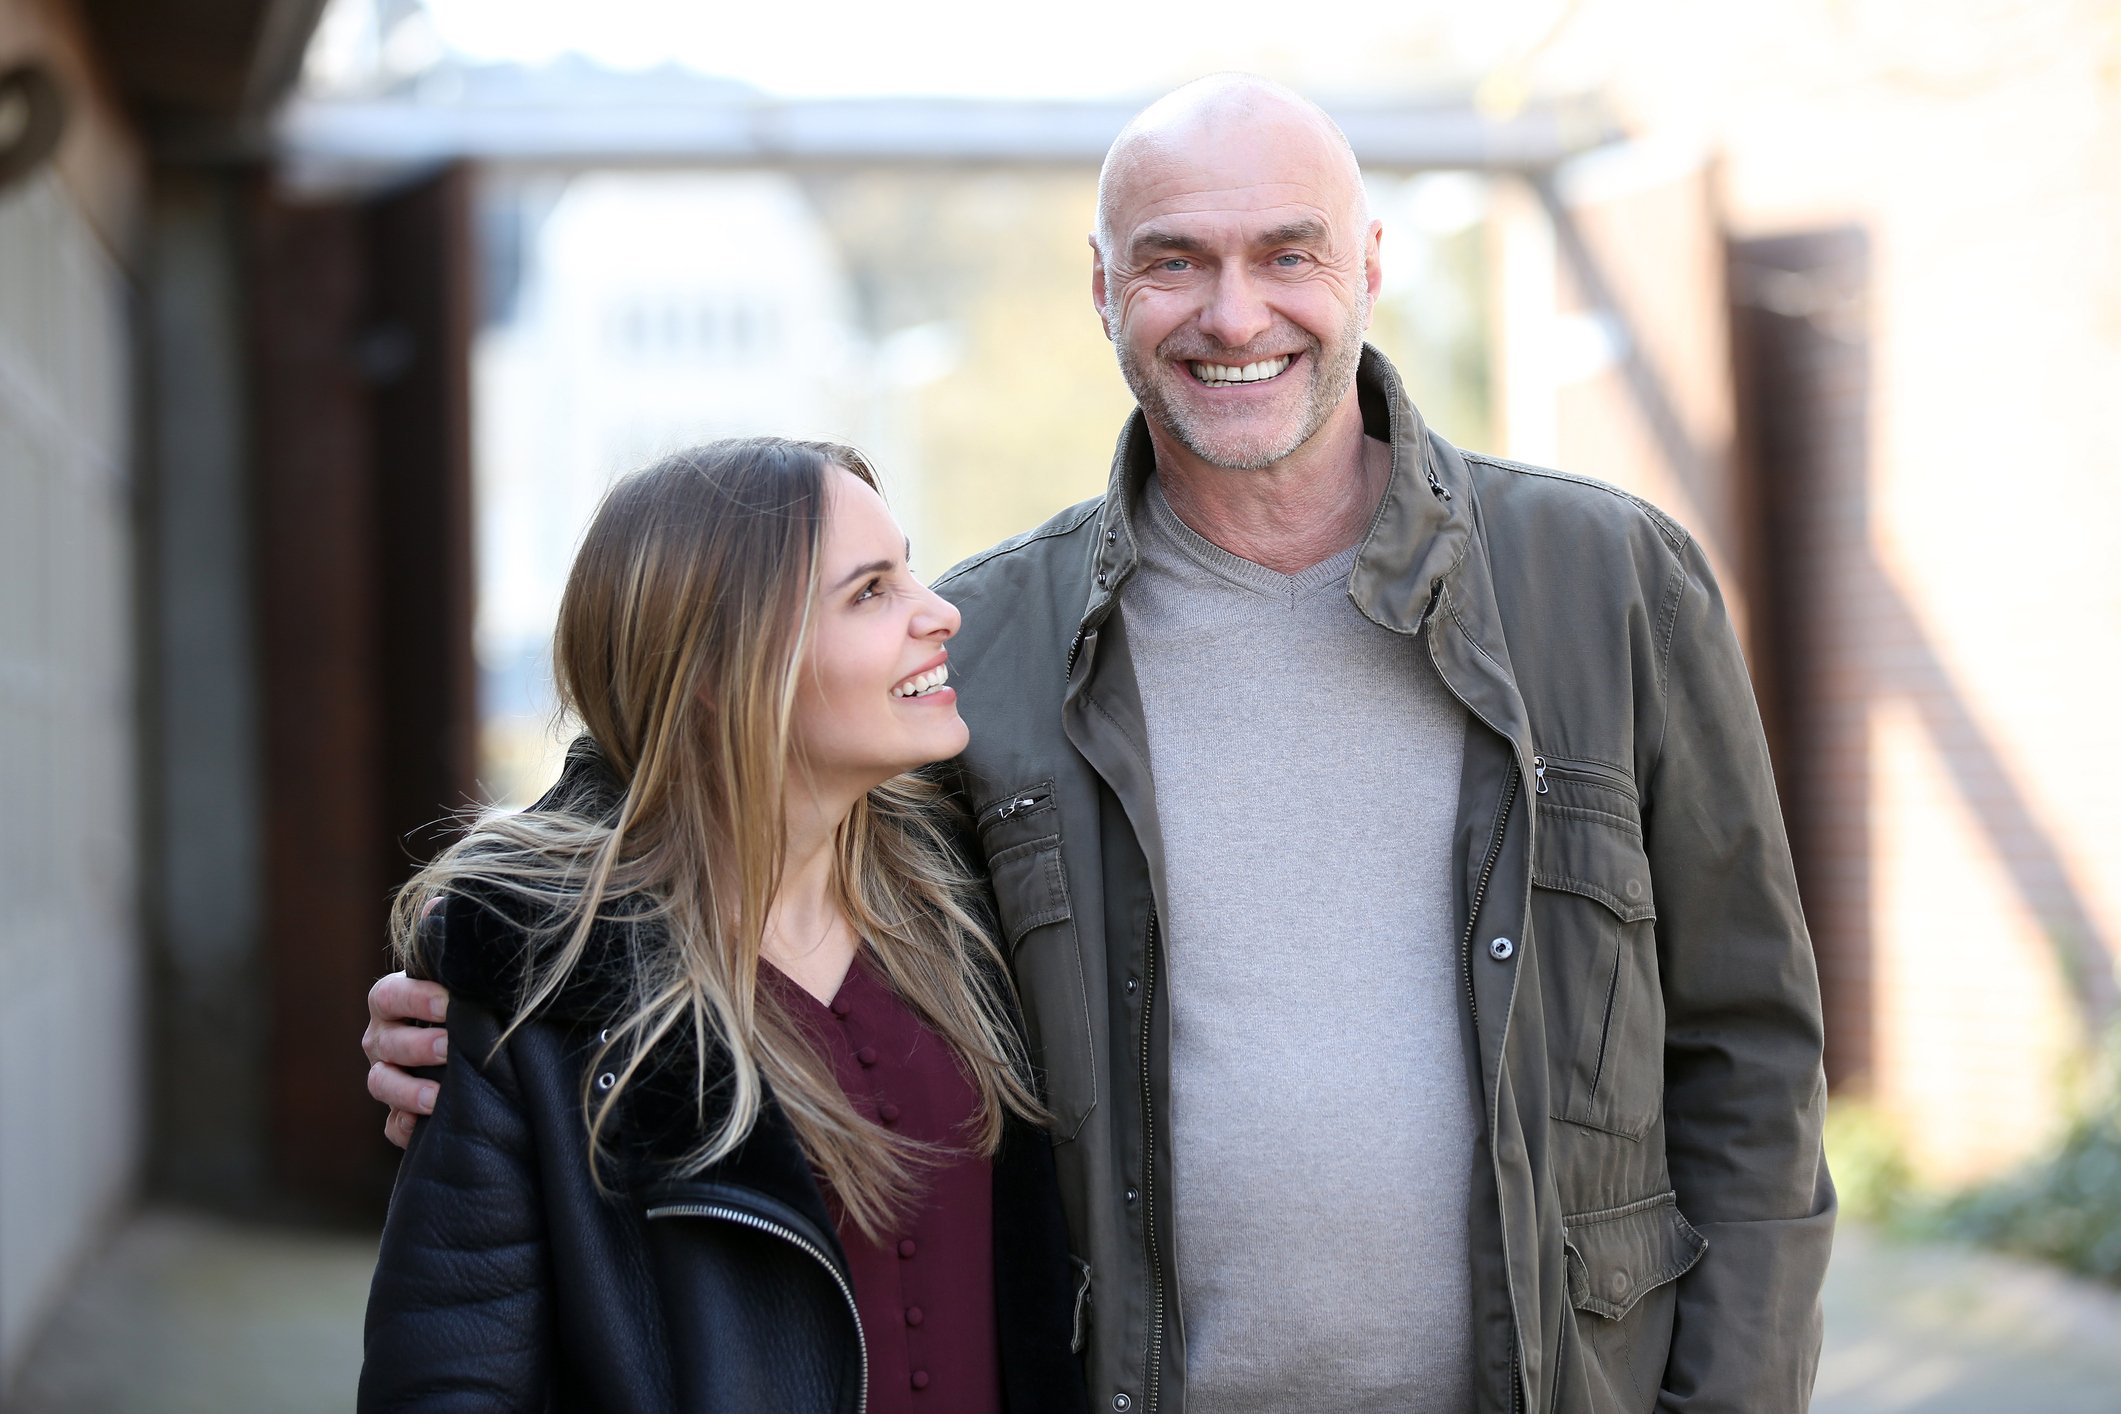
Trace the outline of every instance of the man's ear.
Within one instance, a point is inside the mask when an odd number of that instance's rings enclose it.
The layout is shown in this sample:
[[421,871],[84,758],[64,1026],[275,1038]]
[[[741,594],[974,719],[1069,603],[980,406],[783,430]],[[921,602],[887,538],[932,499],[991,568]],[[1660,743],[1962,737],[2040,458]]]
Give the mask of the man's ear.
[[1364,244],[1365,281],[1368,294],[1368,312],[1365,317],[1365,329],[1369,327],[1382,286],[1381,245],[1383,227],[1381,221],[1373,219],[1369,224]]
[[1087,239],[1093,254],[1091,289],[1093,301],[1100,325],[1109,341],[1115,337],[1107,316],[1106,293],[1106,272],[1096,235],[1092,234]]

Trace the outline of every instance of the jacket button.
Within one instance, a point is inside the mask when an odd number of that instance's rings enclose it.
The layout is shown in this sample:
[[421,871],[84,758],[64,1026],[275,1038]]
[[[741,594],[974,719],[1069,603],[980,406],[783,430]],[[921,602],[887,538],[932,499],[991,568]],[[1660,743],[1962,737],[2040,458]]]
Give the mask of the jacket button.
[[888,1124],[896,1123],[900,1116],[900,1108],[895,1104],[887,1102],[879,1106],[879,1117],[882,1122]]
[[924,1390],[930,1382],[930,1378],[927,1372],[923,1370],[916,1370],[911,1373],[910,1380],[911,1387],[916,1390]]
[[1116,1411],[1121,1411],[1121,1414],[1131,1409],[1132,1405],[1131,1397],[1126,1392],[1120,1392],[1113,1395],[1112,1408]]
[[1137,1202],[1139,1198],[1139,1190],[1133,1186],[1127,1186],[1124,1191],[1124,1199],[1126,1203],[1133,1204]]
[[1101,570],[1096,577],[1096,582],[1099,588],[1103,588],[1107,587],[1109,583],[1109,573]]
[[599,1031],[598,1039],[600,1043],[608,1044],[610,1039],[610,1032],[607,1027]]
[[1626,1294],[1629,1286],[1629,1276],[1624,1270],[1615,1270],[1609,1279],[1608,1286],[1610,1294],[1616,1299]]
[[607,1072],[597,1076],[596,1085],[599,1091],[610,1091],[616,1083],[615,1073]]
[[861,1065],[865,1067],[873,1066],[878,1058],[878,1053],[874,1047],[864,1046],[856,1054],[856,1058]]
[[1125,992],[1130,996],[1135,994],[1138,990],[1139,986],[1139,982],[1137,978],[1130,976],[1125,980]]
[[923,1324],[925,1317],[922,1308],[916,1306],[907,1308],[905,1315],[906,1324],[910,1327],[918,1328]]
[[914,1257],[917,1251],[916,1243],[911,1238],[900,1240],[897,1248],[899,1256],[903,1259],[910,1259]]
[[1106,533],[1106,538],[1109,543],[1117,543],[1118,535],[1116,529],[1108,529]]
[[1492,940],[1488,945],[1488,950],[1492,958],[1498,961],[1506,961],[1514,954],[1514,945],[1511,940],[1505,937],[1499,937]]

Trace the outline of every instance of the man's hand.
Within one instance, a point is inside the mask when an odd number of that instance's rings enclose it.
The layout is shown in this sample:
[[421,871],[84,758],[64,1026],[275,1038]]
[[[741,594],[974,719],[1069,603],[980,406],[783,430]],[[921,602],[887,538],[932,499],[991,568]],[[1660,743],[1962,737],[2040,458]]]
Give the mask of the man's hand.
[[417,1116],[432,1112],[440,1085],[406,1073],[408,1068],[430,1067],[447,1060],[448,1032],[431,1024],[446,1019],[449,993],[437,983],[415,980],[402,971],[380,978],[368,992],[369,1023],[363,1035],[362,1050],[371,1063],[366,1084],[372,1097],[390,1108],[384,1127],[385,1137],[401,1148],[408,1144]]

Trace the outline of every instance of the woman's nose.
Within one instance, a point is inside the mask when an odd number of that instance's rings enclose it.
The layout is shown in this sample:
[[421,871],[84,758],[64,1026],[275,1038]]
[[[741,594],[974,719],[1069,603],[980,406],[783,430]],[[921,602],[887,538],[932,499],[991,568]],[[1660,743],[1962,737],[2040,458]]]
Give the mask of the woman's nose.
[[927,602],[916,614],[914,628],[915,636],[946,639],[955,635],[961,626],[961,615],[956,606],[933,591],[923,588]]

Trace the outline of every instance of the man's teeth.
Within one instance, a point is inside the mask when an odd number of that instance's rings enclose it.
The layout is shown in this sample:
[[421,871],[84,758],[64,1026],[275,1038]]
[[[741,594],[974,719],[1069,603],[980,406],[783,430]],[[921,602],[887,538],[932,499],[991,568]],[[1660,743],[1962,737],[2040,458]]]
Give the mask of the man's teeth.
[[912,697],[926,694],[944,685],[948,678],[947,665],[940,665],[934,669],[901,683],[893,689],[893,695],[901,697]]
[[1238,367],[1199,362],[1190,363],[1191,370],[1200,381],[1211,386],[1224,386],[1232,384],[1264,381],[1280,374],[1288,365],[1291,360],[1288,355],[1279,358],[1253,363]]

